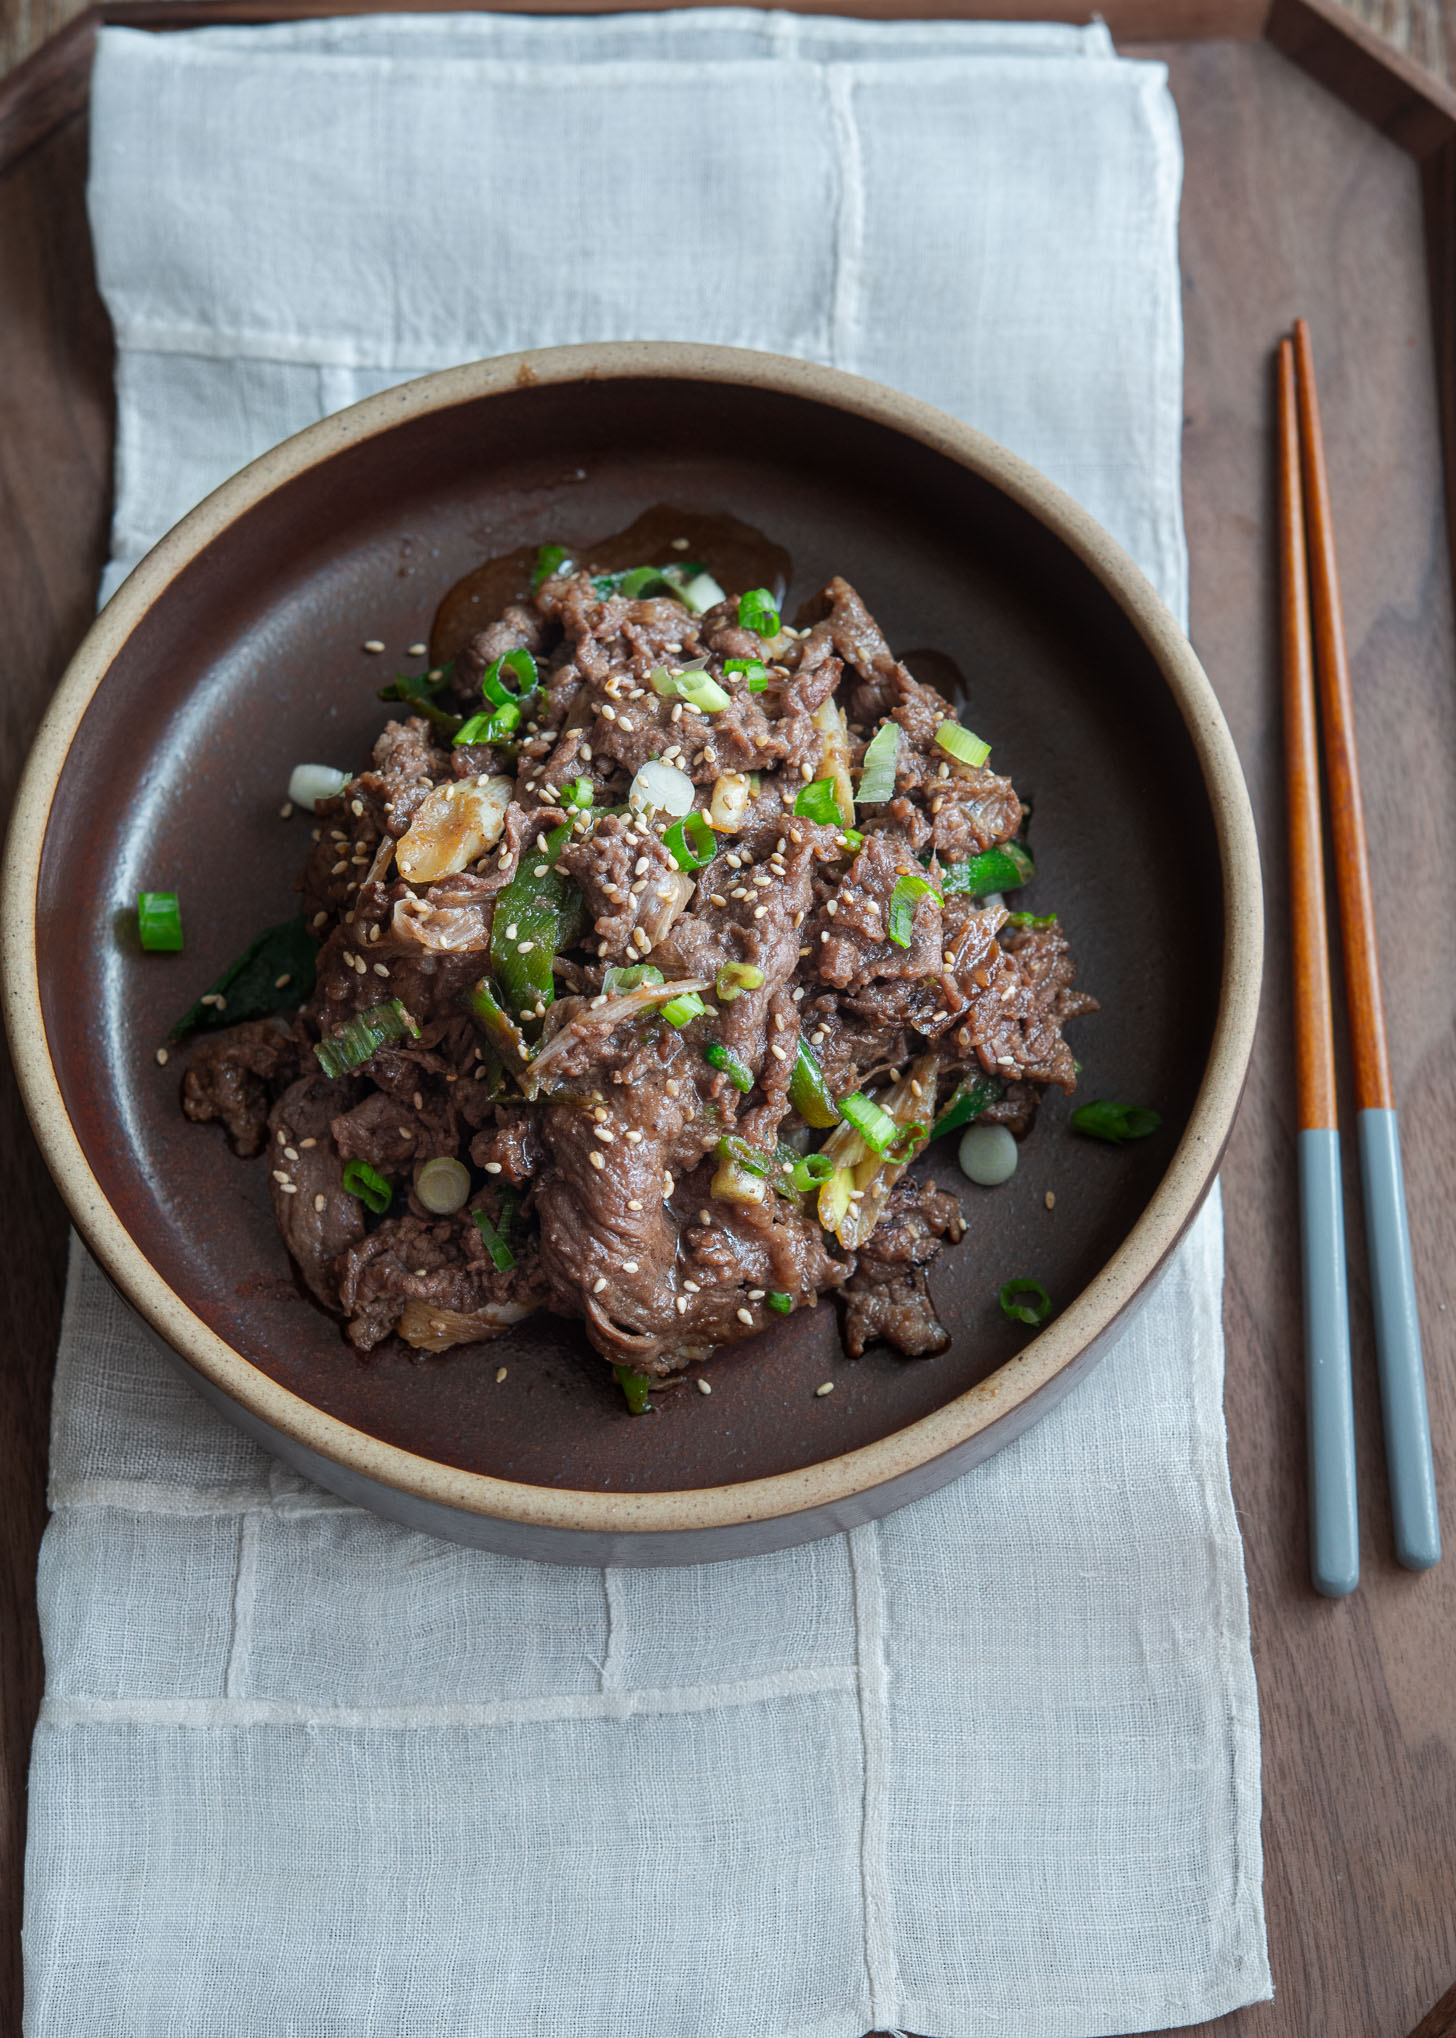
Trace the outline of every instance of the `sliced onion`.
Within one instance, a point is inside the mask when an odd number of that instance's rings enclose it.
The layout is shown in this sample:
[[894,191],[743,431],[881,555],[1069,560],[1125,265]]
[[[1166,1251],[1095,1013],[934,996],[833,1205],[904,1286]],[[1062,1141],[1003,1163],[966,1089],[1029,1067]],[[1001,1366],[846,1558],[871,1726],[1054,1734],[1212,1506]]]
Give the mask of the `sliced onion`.
[[694,782],[681,770],[658,759],[651,759],[639,768],[629,788],[629,805],[649,808],[683,817],[692,810],[695,794]]
[[532,1313],[535,1304],[504,1301],[487,1303],[478,1310],[466,1313],[438,1306],[416,1297],[407,1302],[396,1326],[397,1333],[415,1349],[441,1352],[456,1344],[480,1342],[494,1338]]
[[471,1183],[469,1171],[458,1159],[448,1156],[439,1156],[428,1161],[420,1169],[414,1183],[415,1194],[428,1211],[440,1215],[448,1215],[462,1208],[469,1196]]
[[641,1011],[668,1002],[675,996],[709,991],[708,979],[687,978],[668,983],[644,984],[620,997],[610,998],[598,1005],[594,1001],[583,1004],[546,1044],[521,1076],[521,1088],[531,1101],[550,1088],[542,1080],[555,1062],[563,1058],[568,1049],[597,1035],[605,1038],[620,1024]]
[[315,810],[317,801],[337,796],[350,781],[351,774],[327,766],[316,764],[298,764],[292,771],[288,787],[288,798],[295,806]]

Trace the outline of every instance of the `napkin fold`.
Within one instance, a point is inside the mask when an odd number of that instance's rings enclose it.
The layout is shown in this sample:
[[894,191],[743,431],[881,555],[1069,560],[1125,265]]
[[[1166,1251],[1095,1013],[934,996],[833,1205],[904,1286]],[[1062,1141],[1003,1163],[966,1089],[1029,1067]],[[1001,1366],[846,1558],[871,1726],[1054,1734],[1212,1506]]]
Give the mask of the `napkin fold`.
[[[1221,1220],[1215,1195],[1141,1312],[1076,1395],[994,1460],[930,1499],[847,1535],[767,1558],[662,1573],[537,1566],[413,1536],[307,1486],[214,1416],[76,1246],[56,1381],[51,1505],[39,1576],[48,1683],[32,1766],[25,1939],[30,2037],[615,2038],[632,2029],[684,2038],[853,2038],[875,2026],[954,2038],[1077,2038],[1198,2021],[1269,1994],[1260,1890],[1257,1712],[1222,1423]],[[1101,28],[861,23],[726,10],[614,18],[388,17],[158,36],[103,29],[94,78],[91,205],[99,275],[118,335],[118,496],[110,584],[205,490],[280,436],[406,375],[497,350],[586,338],[686,337],[795,352],[897,383],[994,433],[1070,488],[1122,539],[1182,614],[1176,123],[1161,67],[1118,61]]]

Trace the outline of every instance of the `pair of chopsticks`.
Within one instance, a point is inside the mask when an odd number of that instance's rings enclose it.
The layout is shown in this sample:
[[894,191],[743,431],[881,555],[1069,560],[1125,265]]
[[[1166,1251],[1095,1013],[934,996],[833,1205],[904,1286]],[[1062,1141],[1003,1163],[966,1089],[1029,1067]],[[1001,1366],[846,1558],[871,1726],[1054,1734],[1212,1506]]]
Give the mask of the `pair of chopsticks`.
[[1342,936],[1382,1413],[1397,1559],[1410,1570],[1426,1570],[1440,1559],[1440,1537],[1416,1298],[1379,974],[1377,939],[1325,457],[1308,327],[1301,319],[1278,349],[1278,414],[1285,727],[1299,1132],[1298,1136],[1305,1329],[1312,1581],[1319,1592],[1335,1598],[1354,1590],[1359,1572],[1353,1405],[1321,823],[1316,707],[1316,672]]

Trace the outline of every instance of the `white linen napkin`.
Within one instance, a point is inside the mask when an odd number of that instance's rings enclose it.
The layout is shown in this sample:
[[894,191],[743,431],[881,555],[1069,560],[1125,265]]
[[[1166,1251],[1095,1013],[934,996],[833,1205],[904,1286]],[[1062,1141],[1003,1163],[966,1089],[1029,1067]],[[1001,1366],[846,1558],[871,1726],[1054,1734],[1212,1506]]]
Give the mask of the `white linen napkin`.
[[[40,1578],[48,1683],[32,1764],[25,1937],[30,2038],[560,2038],[856,2038],[873,2025],[950,2038],[1083,2038],[1201,2020],[1269,1994],[1260,1887],[1257,1712],[1222,1423],[1221,1220],[1215,1197],[1150,1302],[1072,1399],[985,1467],[886,1521],[776,1557],[667,1572],[545,1567],[438,1544],[336,1502],[275,1464],[200,1402],[77,1247],[56,1380],[51,1505]],[[266,445],[336,406],[422,370],[517,346],[590,338],[691,337],[800,353],[897,383],[994,433],[1069,487],[1124,541],[1182,613],[1176,123],[1161,67],[1117,61],[1102,29],[844,22],[719,10],[615,19],[393,18],[168,35],[102,30],[93,96],[91,205],[99,272],[120,344],[115,578],[200,494]],[[659,215],[665,187],[691,255],[660,294],[653,236],[595,230]]]

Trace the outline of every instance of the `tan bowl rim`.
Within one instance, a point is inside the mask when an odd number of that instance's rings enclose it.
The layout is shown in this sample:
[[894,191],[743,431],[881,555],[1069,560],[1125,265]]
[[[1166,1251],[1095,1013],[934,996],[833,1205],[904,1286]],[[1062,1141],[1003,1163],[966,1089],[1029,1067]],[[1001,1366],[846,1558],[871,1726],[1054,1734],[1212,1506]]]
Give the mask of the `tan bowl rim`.
[[[1262,907],[1256,834],[1241,766],[1215,694],[1183,632],[1133,560],[1072,498],[1009,450],[931,406],[868,380],[796,359],[740,349],[682,343],[628,342],[526,351],[435,373],[372,397],[315,424],[257,459],[199,504],[141,561],[96,619],[64,674],[34,743],[14,809],[0,883],[4,1009],[21,1091],[42,1151],[85,1242],[122,1294],[179,1354],[246,1411],[319,1455],[393,1488],[463,1512],[534,1526],[600,1533],[669,1533],[762,1521],[832,1505],[899,1478],[1014,1415],[1098,1340],[1167,1256],[1197,1211],[1222,1152],[1241,1093],[1256,1022],[1262,951]],[[209,1328],[148,1262],[101,1191],[66,1112],[44,1031],[36,947],[36,889],[49,812],[76,730],[121,645],[166,588],[200,551],[280,485],[337,453],[421,415],[529,386],[631,378],[701,381],[771,390],[838,409],[905,434],[991,482],[1064,541],[1115,599],[1155,658],[1180,708],[1210,797],[1224,888],[1225,922],[1220,998],[1210,1055],[1192,1112],[1166,1173],[1126,1239],[1086,1289],[1016,1357],[936,1411],[869,1446],[796,1470],[728,1486],[629,1494],[538,1487],[460,1470],[390,1445],[323,1412],[274,1382]]]

